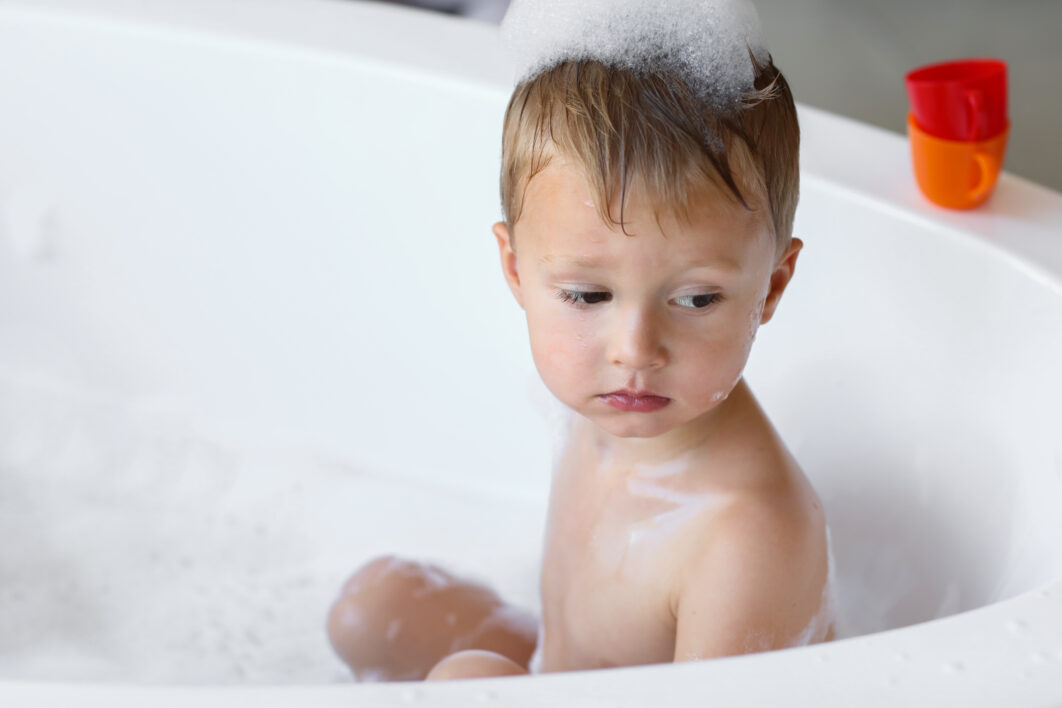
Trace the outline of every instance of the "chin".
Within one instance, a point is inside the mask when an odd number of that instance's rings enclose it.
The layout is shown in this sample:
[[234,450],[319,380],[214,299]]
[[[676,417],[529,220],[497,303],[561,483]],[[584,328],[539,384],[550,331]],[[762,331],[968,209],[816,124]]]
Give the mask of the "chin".
[[[663,424],[659,421],[652,421],[647,417],[655,414],[621,413],[615,416],[589,416],[592,421],[603,430],[616,437],[623,438],[653,438],[669,431],[673,426]],[[634,418],[640,416],[641,420]]]

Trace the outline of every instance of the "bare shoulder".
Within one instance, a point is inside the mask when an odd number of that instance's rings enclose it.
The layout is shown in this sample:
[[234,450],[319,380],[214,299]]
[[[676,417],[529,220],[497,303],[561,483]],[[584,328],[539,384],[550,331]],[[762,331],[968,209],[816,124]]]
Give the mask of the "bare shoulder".
[[822,565],[825,561],[825,521],[820,501],[805,479],[798,479],[738,492],[709,519],[705,519],[702,531],[706,547],[719,554],[740,554],[744,565],[754,567],[757,561],[778,568],[789,568],[793,566]]
[[739,572],[773,575],[783,572],[792,580],[806,576],[810,585],[820,585],[827,566],[826,523],[821,501],[797,464],[784,456],[759,453],[741,464],[751,482],[733,485],[722,493],[720,502],[708,513],[703,514],[691,527],[685,567],[692,568],[711,559],[734,567]]
[[825,551],[825,519],[821,503],[809,480],[747,387],[742,386],[740,413],[735,416],[722,443],[704,458],[704,480],[717,485],[727,500],[716,513],[705,519],[701,533],[730,547],[752,545],[769,554],[801,558],[804,552]]
[[717,457],[713,467],[724,459],[730,461],[725,470],[705,469],[705,479],[722,476],[728,479],[722,491],[720,503],[693,524],[676,566],[671,604],[677,624],[676,661],[688,656],[716,656],[789,646],[819,639],[807,635],[823,607],[829,567],[825,519],[821,503],[808,480],[776,435],[750,436],[758,444],[747,446],[743,453]]
[[739,414],[734,416],[721,436],[697,458],[695,476],[702,484],[715,490],[728,500],[719,512],[705,519],[712,536],[730,532],[748,534],[757,539],[764,535],[781,534],[787,537],[802,531],[819,532],[824,524],[822,507],[817,495],[798,463],[751,394],[745,389],[745,401]]

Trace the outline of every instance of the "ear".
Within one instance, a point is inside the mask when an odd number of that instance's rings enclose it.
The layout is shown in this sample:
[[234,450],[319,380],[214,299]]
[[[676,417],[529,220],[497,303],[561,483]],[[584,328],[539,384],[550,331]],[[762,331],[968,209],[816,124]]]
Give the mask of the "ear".
[[789,246],[776,265],[771,275],[769,288],[760,322],[765,325],[772,318],[784,291],[791,280],[795,271],[796,262],[803,245],[801,239],[793,238]]
[[505,222],[498,222],[493,225],[492,230],[497,239],[503,274],[514,296],[521,308],[523,308],[521,285],[517,263],[517,257],[512,244],[511,235]]

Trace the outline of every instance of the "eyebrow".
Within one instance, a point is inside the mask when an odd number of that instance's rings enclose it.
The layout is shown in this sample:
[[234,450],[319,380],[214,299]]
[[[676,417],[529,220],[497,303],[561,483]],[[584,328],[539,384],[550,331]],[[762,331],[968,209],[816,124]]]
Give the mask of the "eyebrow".
[[[598,268],[610,265],[611,261],[582,256],[578,256],[573,258],[555,257],[548,255],[543,255],[538,259],[540,264],[547,265],[559,264],[565,266],[590,269]],[[711,260],[695,261],[688,264],[687,269],[707,268],[720,271],[732,272],[741,271],[741,265],[734,261],[727,259]]]
[[548,265],[560,262],[564,265],[586,268],[596,268],[604,265],[608,265],[610,262],[589,257],[582,256],[573,258],[558,258],[548,255],[544,255],[539,258],[539,263]]

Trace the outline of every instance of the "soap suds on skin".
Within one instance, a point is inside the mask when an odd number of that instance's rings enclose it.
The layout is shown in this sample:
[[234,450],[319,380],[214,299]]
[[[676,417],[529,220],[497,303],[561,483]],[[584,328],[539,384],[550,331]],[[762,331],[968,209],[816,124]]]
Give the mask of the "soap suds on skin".
[[[806,627],[795,637],[784,645],[788,648],[800,647],[824,641],[835,623],[837,614],[835,569],[829,527],[826,528],[828,573],[822,593],[819,608]],[[775,647],[776,635],[753,631],[745,637],[744,648],[747,653],[767,651]]]
[[686,454],[677,459],[655,465],[637,465],[634,473],[626,479],[626,491],[633,497],[655,502],[663,502],[672,506],[632,525],[628,533],[624,555],[634,552],[646,552],[655,553],[658,547],[673,537],[683,525],[692,520],[700,517],[713,506],[723,502],[718,494],[685,492],[665,485],[663,481],[676,476],[688,469],[690,455]]
[[835,625],[837,612],[836,584],[835,565],[830,530],[827,525],[826,532],[827,560],[828,565],[827,578],[823,591],[818,612],[814,615],[806,628],[788,645],[792,647],[804,646],[825,640],[831,627]]
[[639,479],[659,479],[674,476],[680,474],[686,470],[692,457],[691,453],[687,452],[671,460],[651,465],[647,464],[636,464],[634,467],[635,473],[635,477]]
[[749,327],[748,334],[750,341],[754,341],[760,325],[761,324],[766,298],[763,298],[754,309],[750,312],[749,319]]

